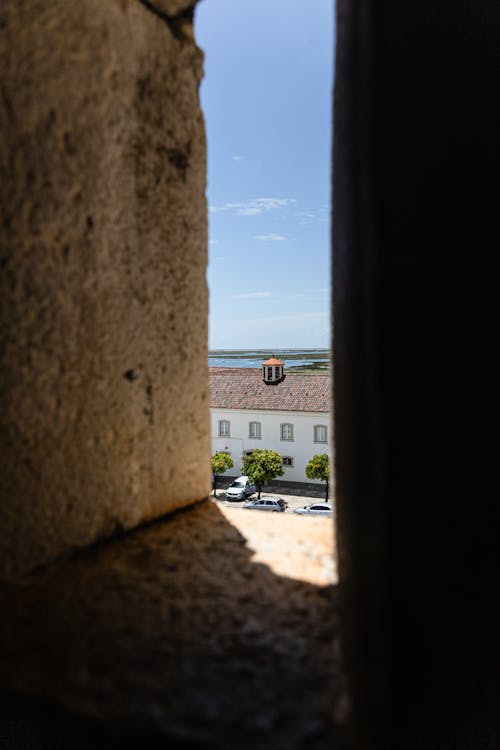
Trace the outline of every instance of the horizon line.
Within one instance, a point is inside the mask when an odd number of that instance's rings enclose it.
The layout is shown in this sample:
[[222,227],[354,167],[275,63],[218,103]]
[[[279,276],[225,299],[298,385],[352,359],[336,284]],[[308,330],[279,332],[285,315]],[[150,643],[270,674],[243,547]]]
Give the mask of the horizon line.
[[256,347],[249,349],[233,349],[229,348],[211,349],[208,350],[209,354],[216,352],[283,352],[311,352],[330,351],[331,347],[329,346],[287,346],[282,349],[267,347]]

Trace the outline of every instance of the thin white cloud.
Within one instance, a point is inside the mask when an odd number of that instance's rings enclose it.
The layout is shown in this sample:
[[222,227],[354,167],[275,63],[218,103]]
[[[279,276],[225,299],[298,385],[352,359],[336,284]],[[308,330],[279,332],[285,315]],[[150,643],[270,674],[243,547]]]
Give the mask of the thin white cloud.
[[268,234],[258,235],[254,236],[254,239],[261,241],[284,241],[287,239],[285,236],[273,233]]
[[213,259],[216,261],[223,261],[225,260],[225,256],[217,256]]
[[235,203],[231,202],[225,204],[221,206],[210,206],[209,210],[213,213],[217,213],[225,211],[230,211],[237,215],[244,216],[258,215],[278,208],[286,207],[295,202],[295,199],[289,198],[257,198],[249,201]]
[[272,293],[268,291],[263,292],[257,292],[247,293],[232,295],[232,299],[250,299],[267,298],[272,297]]
[[218,240],[214,239],[210,239],[209,242],[210,245],[213,245],[218,244]]
[[326,222],[328,219],[328,215],[326,210],[323,206],[318,209],[313,209],[301,210],[297,212],[298,221],[299,225],[304,226],[316,222]]
[[232,158],[233,161],[238,162],[243,161],[245,157],[240,155],[233,155]]

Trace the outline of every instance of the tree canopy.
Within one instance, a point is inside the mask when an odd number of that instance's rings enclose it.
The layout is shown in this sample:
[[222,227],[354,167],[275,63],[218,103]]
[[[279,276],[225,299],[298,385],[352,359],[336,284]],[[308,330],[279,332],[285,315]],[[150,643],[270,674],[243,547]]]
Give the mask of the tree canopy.
[[329,480],[329,456],[326,454],[317,454],[312,457],[306,466],[305,471],[306,476],[310,479],[318,479],[326,482],[325,500],[328,500]]
[[211,467],[213,475],[213,481],[214,495],[216,498],[216,492],[217,476],[223,473],[234,466],[234,462],[229,454],[222,452],[215,452],[211,458]]
[[278,452],[268,449],[255,449],[252,453],[243,455],[243,473],[248,476],[251,481],[256,483],[258,490],[258,497],[260,498],[261,489],[264,484],[275,478],[284,474],[284,470],[281,456]]

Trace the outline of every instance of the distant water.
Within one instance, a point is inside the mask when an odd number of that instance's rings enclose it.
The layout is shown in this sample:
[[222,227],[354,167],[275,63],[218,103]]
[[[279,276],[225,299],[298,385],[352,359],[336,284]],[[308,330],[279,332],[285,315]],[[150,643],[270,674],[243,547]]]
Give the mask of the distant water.
[[213,350],[209,352],[208,365],[218,367],[261,368],[262,362],[274,355],[279,359],[285,362],[288,367],[306,367],[324,365],[327,370],[330,360],[330,353],[329,349],[286,349],[273,352],[266,350]]

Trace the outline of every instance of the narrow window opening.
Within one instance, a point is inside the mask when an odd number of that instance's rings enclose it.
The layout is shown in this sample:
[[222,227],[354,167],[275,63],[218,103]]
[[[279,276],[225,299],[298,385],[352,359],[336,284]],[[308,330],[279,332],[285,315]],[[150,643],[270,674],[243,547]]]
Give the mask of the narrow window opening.
[[[202,3],[196,9],[196,41],[203,50],[205,75],[200,91],[207,132],[208,156],[207,202],[208,215],[209,356],[212,424],[231,411],[231,434],[212,431],[212,452],[218,449],[217,437],[227,439],[235,462],[232,474],[241,474],[248,449],[274,450],[281,457],[284,443],[294,444],[294,459],[281,464],[283,474],[276,473],[266,486],[278,490],[283,477],[297,489],[305,484],[311,493],[322,491],[323,479],[307,475],[307,465],[317,455],[328,453],[333,465],[333,447],[328,437],[332,406],[323,402],[321,378],[329,378],[331,370],[330,331],[330,179],[334,6],[329,4],[312,9],[302,0],[292,7],[283,0],[271,4],[221,0],[216,6]],[[249,374],[259,369],[268,391],[261,393]],[[303,378],[298,392],[291,375]]]
[[[261,452],[271,452],[277,456],[277,468],[256,490],[281,501],[251,497],[218,501],[218,507],[249,543],[257,562],[265,562],[275,574],[310,581],[320,588],[337,583],[332,514],[295,514],[299,509],[324,500],[326,491],[333,506],[334,479],[320,470],[307,472],[310,462],[327,454],[332,466],[333,448],[327,439],[332,421],[330,391],[330,206],[331,106],[333,59],[333,5],[312,8],[303,0],[292,6],[283,0],[234,3],[223,0],[217,5],[201,4],[197,10],[197,40],[205,55],[205,79],[200,88],[208,141],[208,283],[210,292],[209,359],[212,426],[224,415],[231,413],[231,453],[235,462],[234,475],[243,475],[250,459],[257,461]],[[300,573],[289,564],[296,554],[302,561]],[[313,633],[318,626],[313,614],[305,616]],[[312,634],[308,646],[312,651],[320,646]],[[286,539],[286,553],[280,554],[280,543]],[[218,443],[213,433],[212,448]]]

